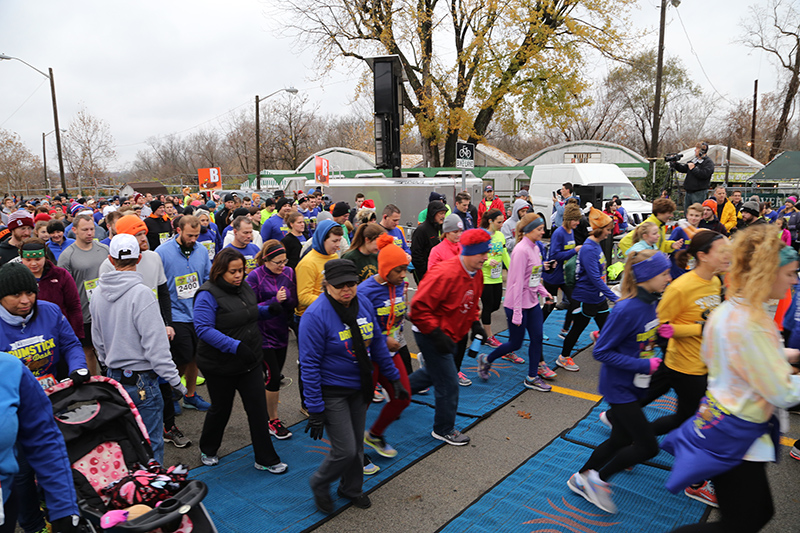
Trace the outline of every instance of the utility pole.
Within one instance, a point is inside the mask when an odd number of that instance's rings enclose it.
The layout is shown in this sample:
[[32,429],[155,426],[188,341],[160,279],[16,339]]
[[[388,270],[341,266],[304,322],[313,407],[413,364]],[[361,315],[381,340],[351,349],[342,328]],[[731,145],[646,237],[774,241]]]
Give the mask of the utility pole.
[[661,0],[659,40],[657,55],[657,65],[655,95],[652,136],[650,146],[650,158],[658,158],[658,147],[660,123],[662,82],[663,70],[664,42],[665,24],[666,15],[667,0]]
[[256,183],[256,189],[260,191],[261,190],[260,177],[260,115],[259,111],[260,105],[260,100],[258,94],[255,97],[255,123],[256,153],[255,157],[256,165],[256,175],[255,179]]
[[758,84],[758,80],[756,79],[754,84],[753,105],[753,110],[751,127],[750,150],[750,156],[754,158],[755,144],[755,132],[756,128],[757,106]]

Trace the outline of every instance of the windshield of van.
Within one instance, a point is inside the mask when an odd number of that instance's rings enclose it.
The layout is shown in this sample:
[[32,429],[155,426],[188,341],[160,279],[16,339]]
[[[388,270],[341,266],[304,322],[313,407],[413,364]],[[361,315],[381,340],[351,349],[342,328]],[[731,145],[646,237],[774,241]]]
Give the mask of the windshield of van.
[[598,184],[603,186],[603,197],[605,200],[609,200],[616,195],[622,200],[627,200],[642,201],[642,198],[636,188],[631,183],[614,183],[612,184]]

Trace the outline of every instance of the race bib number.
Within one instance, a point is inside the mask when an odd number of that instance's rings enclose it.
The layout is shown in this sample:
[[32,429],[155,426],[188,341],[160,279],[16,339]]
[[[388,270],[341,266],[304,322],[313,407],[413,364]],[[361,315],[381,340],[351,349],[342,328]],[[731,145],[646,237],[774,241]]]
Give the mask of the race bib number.
[[189,299],[194,297],[199,287],[199,275],[195,272],[185,275],[176,277],[175,280],[176,291],[179,299]]
[[534,266],[532,269],[529,280],[529,287],[536,287],[540,285],[542,277],[541,272],[542,267],[540,266]]
[[206,247],[209,258],[209,259],[213,261],[215,254],[215,245],[213,241],[203,241],[201,244]]
[[160,244],[164,244],[166,242],[170,240],[170,233],[168,232],[161,232],[163,233],[159,233],[159,238]]
[[36,378],[43,390],[45,390],[57,384],[55,377],[51,374],[46,374],[48,375],[40,376]]
[[257,267],[257,264],[254,256],[247,255],[246,257],[245,255],[246,263],[246,270],[248,273],[253,270]]
[[502,264],[494,266],[491,267],[490,278],[493,279],[497,279],[501,278],[502,272]]
[[402,329],[398,328],[394,333],[393,336],[396,341],[400,344],[401,348],[407,345],[406,341],[404,337],[404,334]]
[[98,279],[84,281],[84,286],[85,292],[89,301],[91,301],[92,295],[94,291],[98,285]]

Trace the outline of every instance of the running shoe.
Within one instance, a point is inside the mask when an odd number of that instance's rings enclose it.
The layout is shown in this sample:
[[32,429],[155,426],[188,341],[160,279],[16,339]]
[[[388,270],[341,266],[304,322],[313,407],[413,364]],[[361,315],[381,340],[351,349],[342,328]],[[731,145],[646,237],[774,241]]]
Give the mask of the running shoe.
[[593,342],[597,342],[600,332],[596,330],[590,333],[590,337],[591,337]]
[[203,465],[208,466],[216,466],[219,462],[219,458],[217,455],[209,456],[201,452],[201,461]]
[[549,341],[550,339],[548,335],[544,334],[543,335],[543,341]]
[[559,338],[563,340],[565,340],[569,332],[569,330],[565,329],[561,329],[560,333],[558,335]]
[[538,375],[544,379],[549,380],[554,379],[557,375],[543,360],[538,367]]
[[276,418],[276,419],[269,421],[269,431],[272,436],[279,440],[289,439],[293,435],[284,425],[281,420]]
[[189,396],[184,395],[184,407],[188,409],[195,409],[199,411],[208,411],[211,406],[211,404],[205,401],[199,394],[195,393],[195,395]]
[[265,466],[260,464],[256,462],[253,467],[258,470],[265,471],[274,474],[281,474],[285,473],[288,469],[288,465],[286,463],[280,462],[274,465]]
[[579,371],[579,366],[575,363],[571,357],[564,357],[560,355],[556,361],[557,366],[561,367],[568,371],[575,372]]
[[800,461],[800,449],[797,448],[797,446],[793,446],[789,453],[790,457]]
[[371,507],[371,500],[367,495],[362,493],[361,495],[355,498],[352,498],[344,494],[341,490],[341,488],[337,488],[337,495],[342,498],[344,498],[351,501],[354,506],[358,508],[365,509]]
[[587,488],[588,482],[585,476],[584,476],[579,473],[574,473],[569,479],[567,483],[570,490],[580,495],[589,502],[608,512],[615,513],[616,511],[616,507],[610,499],[610,489],[609,492],[609,496],[608,500],[611,504],[612,511],[600,506],[595,500]]
[[501,357],[504,359],[517,364],[524,364],[526,360],[516,355],[513,351]]
[[459,372],[458,375],[458,381],[460,386],[465,386],[463,387],[469,386],[473,383],[472,382],[463,372]]
[[477,358],[478,372],[479,377],[486,382],[488,380],[490,375],[489,373],[491,366],[487,359],[487,354],[479,354]]
[[288,377],[282,377],[280,382],[279,389],[282,390],[292,385],[293,381],[292,378]]
[[170,430],[164,430],[163,441],[172,443],[175,447],[179,448],[183,448],[188,446],[192,444],[191,440],[184,435],[174,424]]
[[487,341],[487,345],[492,348],[496,348],[500,346],[502,344],[495,336],[491,336]]
[[419,364],[420,369],[421,368],[425,367],[425,363],[423,355],[423,354],[421,351],[417,353],[417,360]]
[[686,496],[706,504],[715,508],[719,507],[714,487],[712,482],[707,480],[700,487],[694,488],[690,486],[686,488],[684,492]]
[[532,378],[528,376],[525,379],[523,383],[525,387],[531,389],[543,392],[551,392],[551,386],[544,381],[541,377],[537,375],[536,377]]
[[365,463],[363,467],[363,475],[372,475],[376,473],[380,470],[380,467],[372,462],[365,454]]
[[430,389],[429,388],[425,388],[416,393],[418,395],[427,395]]
[[590,470],[586,475],[578,474],[587,500],[602,510],[612,514],[617,513],[617,508],[613,500],[610,485],[600,479],[596,471]]
[[[196,385],[199,386],[205,384],[205,378],[199,375],[196,378]],[[186,386],[186,380],[185,375],[181,377],[181,382],[185,388]]]
[[365,431],[364,438],[364,443],[371,447],[380,455],[387,458],[392,458],[397,455],[397,451],[390,445],[386,441],[385,437],[372,435],[370,431]]
[[612,424],[609,420],[607,415],[607,411],[604,411],[600,413],[599,418],[602,423],[610,429],[614,429]]
[[457,430],[453,430],[452,432],[448,434],[443,436],[438,434],[434,431],[431,432],[432,437],[434,438],[455,446],[462,446],[467,444],[470,442],[470,438]]
[[384,401],[384,397],[381,386],[377,385],[374,391],[373,399],[373,403],[380,403]]

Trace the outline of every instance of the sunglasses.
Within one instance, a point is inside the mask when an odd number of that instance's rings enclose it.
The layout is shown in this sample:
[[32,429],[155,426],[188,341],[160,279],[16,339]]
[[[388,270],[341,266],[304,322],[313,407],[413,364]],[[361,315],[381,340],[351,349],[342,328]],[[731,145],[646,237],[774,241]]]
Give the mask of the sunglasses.
[[332,287],[338,290],[340,290],[346,287],[348,288],[352,288],[356,286],[358,282],[352,281],[342,283],[338,284],[333,284]]

